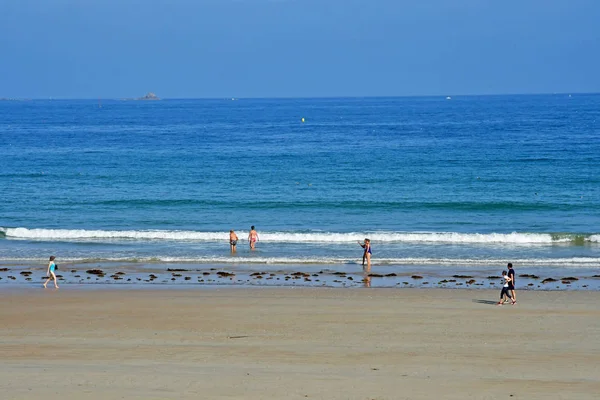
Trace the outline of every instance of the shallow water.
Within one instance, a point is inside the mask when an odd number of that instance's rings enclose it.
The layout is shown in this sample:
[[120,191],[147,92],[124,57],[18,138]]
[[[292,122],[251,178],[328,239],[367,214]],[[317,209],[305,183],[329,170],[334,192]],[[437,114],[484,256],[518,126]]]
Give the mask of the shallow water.
[[[355,241],[372,238],[374,271],[383,274],[438,270],[441,277],[459,269],[490,275],[499,273],[509,260],[521,271],[548,271],[547,276],[592,275],[600,269],[600,95],[549,95],[439,98],[172,100],[153,102],[101,101],[60,101],[0,102],[0,156],[4,162],[0,175],[0,261],[25,267],[44,264],[50,254],[56,254],[62,263],[130,264],[142,269],[156,265],[194,264],[207,268],[243,268],[255,272],[275,264],[287,269],[308,265],[312,269],[358,268],[362,250]],[[251,225],[256,225],[260,236],[257,252],[250,252],[244,240]],[[235,229],[241,239],[236,256],[229,253],[228,230]]]

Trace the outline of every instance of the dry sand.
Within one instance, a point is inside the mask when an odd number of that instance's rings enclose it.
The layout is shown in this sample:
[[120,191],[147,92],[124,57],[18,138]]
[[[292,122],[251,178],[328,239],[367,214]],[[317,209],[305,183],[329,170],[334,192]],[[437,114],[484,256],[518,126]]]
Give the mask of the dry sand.
[[482,290],[280,288],[148,290],[76,290],[67,287],[59,290],[3,290],[0,294],[0,399],[379,399],[600,399],[600,292],[520,292],[517,306],[494,307],[498,292]]

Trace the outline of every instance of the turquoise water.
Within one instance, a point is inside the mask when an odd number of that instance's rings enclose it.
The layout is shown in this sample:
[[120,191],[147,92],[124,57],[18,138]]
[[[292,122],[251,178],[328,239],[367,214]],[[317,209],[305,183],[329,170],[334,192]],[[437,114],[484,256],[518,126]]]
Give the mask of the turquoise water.
[[[372,240],[374,268],[386,272],[423,268],[500,270],[508,260],[523,268],[595,271],[600,268],[600,95],[543,95],[428,98],[280,99],[167,100],[154,102],[69,100],[0,102],[0,207],[0,263],[38,264],[54,253],[64,262],[125,262],[140,266],[188,263],[262,269],[266,264],[357,267],[362,252],[356,241],[368,237]],[[235,255],[229,253],[228,232],[233,228],[244,240],[253,224],[261,235],[256,252],[250,252],[243,239]]]

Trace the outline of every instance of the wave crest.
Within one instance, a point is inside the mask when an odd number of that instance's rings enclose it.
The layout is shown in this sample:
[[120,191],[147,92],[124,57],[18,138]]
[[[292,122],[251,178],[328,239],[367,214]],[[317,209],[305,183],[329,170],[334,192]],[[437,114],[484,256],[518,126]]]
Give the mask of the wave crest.
[[[326,232],[259,232],[260,240],[276,243],[350,243],[368,236],[373,242],[386,243],[441,243],[476,244],[504,244],[545,245],[559,243],[570,243],[578,245],[585,243],[600,243],[600,234],[550,233],[522,233],[518,232],[506,233],[474,233],[440,232],[353,232],[346,233]],[[109,240],[157,240],[190,241],[222,241],[228,239],[228,232],[209,232],[166,230],[85,230],[26,228],[22,227],[14,228],[0,228],[0,237],[11,239],[22,239],[56,241]],[[248,232],[240,231],[239,236],[243,238]]]

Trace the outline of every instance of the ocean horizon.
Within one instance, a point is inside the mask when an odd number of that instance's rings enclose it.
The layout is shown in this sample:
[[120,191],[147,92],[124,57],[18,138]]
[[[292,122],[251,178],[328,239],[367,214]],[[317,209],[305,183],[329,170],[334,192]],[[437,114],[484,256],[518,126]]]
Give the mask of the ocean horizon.
[[[590,96],[600,95],[600,92],[576,91],[565,91],[565,92],[499,93],[449,93],[427,94],[385,95],[344,95],[340,96],[332,95],[310,96],[225,96],[189,97],[163,97],[157,96],[159,101],[228,100],[341,100],[364,99],[402,99],[437,98],[450,99],[470,97],[508,97],[531,96],[570,96],[577,95]],[[140,97],[108,96],[110,97],[63,97],[59,96],[35,97],[26,97],[0,97],[1,101],[96,101],[100,100],[129,101],[145,101]]]

